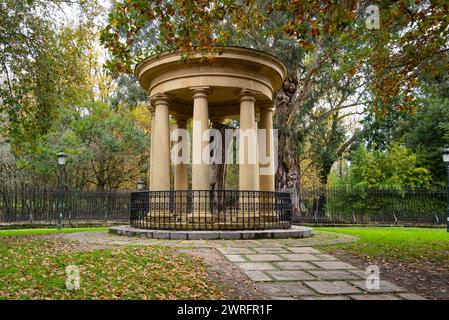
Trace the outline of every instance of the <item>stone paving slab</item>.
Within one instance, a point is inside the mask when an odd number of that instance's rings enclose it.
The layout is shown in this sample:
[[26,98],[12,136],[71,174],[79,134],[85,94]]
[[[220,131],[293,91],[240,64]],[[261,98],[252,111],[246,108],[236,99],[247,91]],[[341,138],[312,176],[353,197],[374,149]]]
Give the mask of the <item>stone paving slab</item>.
[[350,298],[354,300],[402,300],[402,299],[398,297],[393,295],[381,294],[362,294],[360,295],[351,295]]
[[315,253],[320,254],[321,252],[319,250],[308,247],[289,247],[288,250],[294,253],[303,253],[301,254],[308,253]]
[[304,284],[311,288],[315,291],[321,294],[330,295],[343,294],[347,294],[364,293],[361,290],[343,281],[306,281]]
[[312,275],[304,271],[267,271],[268,276],[269,275],[276,280],[281,281],[286,281],[305,280],[312,280],[316,278]]
[[310,270],[309,273],[322,280],[353,280],[360,279],[360,277],[352,273],[348,272],[344,270]]
[[288,253],[290,252],[286,249],[282,247],[255,247],[254,249],[257,253],[270,254]]
[[283,261],[285,262],[278,262],[274,263],[275,266],[282,270],[304,270],[317,269],[317,266],[314,265],[308,262],[298,261],[291,262],[287,262]]
[[234,262],[244,262],[247,260],[241,255],[234,254],[230,255],[225,255],[225,256],[229,261]]
[[313,261],[320,260],[319,258],[311,254],[282,254],[281,256],[285,259],[291,261]]
[[312,295],[316,294],[313,291],[302,284],[295,282],[289,283],[269,283],[271,284],[262,283],[256,284],[256,287],[263,291],[267,292],[269,295],[276,296],[295,296]]
[[249,261],[262,261],[266,262],[279,261],[283,261],[283,258],[278,255],[272,254],[253,254],[251,255],[247,254],[246,257],[247,257]]
[[255,270],[259,271],[264,270],[276,270],[276,269],[271,263],[265,262],[250,262],[246,263],[238,263],[237,266],[244,270],[251,270],[251,271]]
[[322,260],[327,261],[333,261],[337,260],[337,258],[328,254],[324,254],[321,253],[317,254],[313,254],[317,257]]
[[273,281],[274,280],[267,275],[267,274],[262,271],[245,271],[245,274],[252,280],[256,282],[271,281]]
[[245,240],[213,240],[208,242],[209,246],[211,246],[217,248],[221,247],[224,248],[248,248],[252,249],[256,247],[262,246],[262,243],[258,240],[251,240],[247,239]]
[[264,240],[262,244],[260,246],[266,247],[269,248],[284,248],[284,243],[280,239],[278,240]]
[[339,261],[314,261],[313,263],[319,267],[326,270],[339,270],[356,269],[355,267],[347,263]]

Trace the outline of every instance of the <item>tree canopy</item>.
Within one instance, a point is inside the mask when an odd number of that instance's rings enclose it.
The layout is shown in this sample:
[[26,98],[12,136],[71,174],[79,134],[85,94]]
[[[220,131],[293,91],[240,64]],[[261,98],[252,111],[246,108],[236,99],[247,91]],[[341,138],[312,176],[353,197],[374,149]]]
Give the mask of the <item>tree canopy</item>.
[[[246,0],[185,0],[163,1],[124,0],[116,2],[109,16],[109,22],[102,32],[101,41],[110,50],[112,57],[107,63],[107,67],[114,72],[132,72],[133,65],[145,56],[151,54],[159,54],[165,51],[180,51],[188,55],[193,50],[207,53],[220,51],[224,45],[239,45],[239,40],[259,31],[261,37],[278,42],[277,36],[282,35],[281,40],[293,39],[292,46],[298,46],[306,52],[318,51],[308,72],[315,73],[319,70],[320,61],[330,59],[333,47],[330,43],[338,46],[358,43],[357,53],[351,53],[352,65],[345,70],[348,74],[354,74],[365,64],[369,65],[372,93],[376,99],[378,112],[386,112],[385,104],[394,103],[397,109],[411,108],[419,78],[423,74],[428,76],[447,75],[448,59],[448,5],[446,1],[407,0],[391,1],[306,1],[292,0],[288,1]],[[367,10],[370,3],[378,6],[380,24],[379,29],[368,30],[367,25]],[[292,114],[300,107],[296,103]],[[266,21],[272,23],[267,29]]]
[[[135,64],[145,57],[170,52],[181,53],[187,64],[193,53],[200,53],[206,59],[230,46],[243,46],[271,53],[283,61],[288,70],[288,76],[274,99],[276,110],[274,124],[279,130],[279,167],[276,174],[277,188],[296,191],[311,184],[347,183],[426,185],[441,184],[445,177],[440,157],[441,147],[449,144],[448,95],[449,12],[447,1],[437,0],[358,1],[238,0],[114,0],[107,12],[97,1],[21,0],[0,2],[0,83],[1,151],[0,176],[4,169],[12,176],[24,171],[29,175],[46,182],[54,171],[54,156],[61,147],[69,154],[68,176],[71,184],[78,187],[117,188],[128,187],[133,179],[144,177],[148,166],[148,147],[151,119],[145,106],[148,98],[132,74]],[[238,167],[229,168],[228,186],[235,186]],[[327,179],[340,164],[339,179]],[[391,169],[377,176],[378,167]],[[375,24],[377,9],[379,14],[379,29]],[[121,174],[112,178],[112,168]]]

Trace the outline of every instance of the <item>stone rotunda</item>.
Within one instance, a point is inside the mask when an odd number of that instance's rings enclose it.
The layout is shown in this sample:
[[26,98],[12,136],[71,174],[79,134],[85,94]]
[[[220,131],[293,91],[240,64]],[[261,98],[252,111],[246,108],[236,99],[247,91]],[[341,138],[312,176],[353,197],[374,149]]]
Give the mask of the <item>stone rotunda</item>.
[[[236,47],[226,47],[222,53],[207,57],[197,53],[185,61],[180,54],[163,54],[145,59],[136,66],[135,74],[140,84],[150,97],[152,120],[149,191],[133,193],[131,208],[131,226],[139,228],[173,230],[238,230],[287,229],[291,227],[291,203],[289,193],[275,192],[275,157],[273,133],[274,94],[281,86],[286,75],[286,68],[277,58],[259,51]],[[256,139],[238,138],[238,146],[244,156],[239,161],[239,190],[211,190],[209,179],[210,165],[201,160],[201,154],[209,151],[210,142],[207,135],[212,122],[222,122],[227,119],[240,120],[240,131],[254,130]],[[170,118],[174,120],[177,128],[187,129],[188,120],[194,122],[191,143],[191,190],[189,186],[189,163],[171,164]],[[263,153],[268,160],[263,163],[250,161],[250,153],[255,150],[256,158]],[[264,135],[265,145],[260,144],[261,131]]]

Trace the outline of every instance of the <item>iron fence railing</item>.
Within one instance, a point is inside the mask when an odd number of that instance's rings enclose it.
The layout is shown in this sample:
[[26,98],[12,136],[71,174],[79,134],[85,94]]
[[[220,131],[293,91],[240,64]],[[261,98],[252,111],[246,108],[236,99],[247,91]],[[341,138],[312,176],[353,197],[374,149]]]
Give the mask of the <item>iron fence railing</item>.
[[[61,208],[63,221],[64,224],[75,222],[129,221],[130,192],[124,191],[92,191],[64,190],[62,194]],[[0,223],[9,224],[14,224],[55,223],[58,209],[58,191],[53,189],[40,188],[34,187],[14,187],[12,188],[0,187]]]
[[173,190],[171,191],[153,191],[135,192],[131,194],[131,225],[140,228],[176,230],[213,230],[272,229],[289,228],[291,224],[291,199],[289,193],[281,192],[224,190]]
[[[227,190],[219,191],[146,191],[142,192],[120,191],[94,191],[64,190],[62,198],[63,223],[106,222],[129,223],[130,215],[135,226],[181,229],[194,227],[204,223],[204,228],[221,228],[221,224],[228,223],[229,229],[242,228],[246,225],[248,229],[259,227],[287,227],[291,218],[292,223],[329,224],[391,224],[444,225],[446,221],[446,203],[447,196],[445,188],[420,189],[416,188],[387,189],[383,188],[361,188],[346,186],[345,187],[304,189],[296,193]],[[54,189],[26,186],[5,187],[0,185],[0,224],[55,224],[58,206],[58,191]],[[157,224],[154,216],[159,216]]]
[[447,193],[445,188],[363,188],[350,186],[343,187],[304,189],[297,193],[292,194],[292,202],[298,204],[294,210],[293,219],[295,223],[332,224],[416,224],[434,225],[446,224]]

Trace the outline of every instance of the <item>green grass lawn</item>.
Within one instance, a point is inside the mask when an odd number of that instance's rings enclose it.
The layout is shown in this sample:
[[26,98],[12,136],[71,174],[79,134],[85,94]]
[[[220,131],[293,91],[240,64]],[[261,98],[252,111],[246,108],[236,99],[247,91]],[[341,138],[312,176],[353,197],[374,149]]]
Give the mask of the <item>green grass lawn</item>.
[[17,236],[41,235],[48,234],[62,234],[78,232],[91,231],[106,231],[110,228],[106,227],[88,227],[84,228],[65,228],[58,230],[55,228],[44,228],[22,229],[10,229],[0,230],[0,237]]
[[[170,248],[150,246],[146,247],[126,247],[113,249],[93,250],[80,249],[79,244],[61,239],[29,237],[1,237],[0,242],[0,299],[215,299],[222,298],[220,291],[215,284],[209,281],[205,267],[201,260],[175,251]],[[65,270],[68,265],[77,265],[80,270],[81,285],[79,290],[67,290],[65,285],[66,277]]]
[[415,261],[424,260],[434,262],[449,263],[449,234],[446,229],[424,228],[383,227],[382,227],[325,227],[314,229],[318,230],[342,233],[353,235],[359,237],[358,241],[353,243],[332,245],[323,247],[327,250],[341,249],[351,254],[359,255],[361,254],[367,257],[403,261]]

